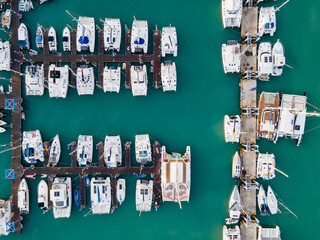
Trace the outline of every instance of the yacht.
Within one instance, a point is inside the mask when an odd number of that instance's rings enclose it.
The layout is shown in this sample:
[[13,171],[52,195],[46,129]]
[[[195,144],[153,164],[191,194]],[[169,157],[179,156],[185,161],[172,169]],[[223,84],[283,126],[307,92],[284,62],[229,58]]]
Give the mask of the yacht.
[[27,12],[33,9],[34,9],[33,4],[31,0],[19,0],[19,12]]
[[95,83],[94,76],[94,72],[92,67],[89,67],[85,65],[77,68],[77,87],[78,95],[93,95],[94,93]]
[[119,135],[117,136],[106,136],[104,146],[104,159],[105,163],[108,168],[113,167],[121,166],[122,162],[122,149],[120,136]]
[[184,201],[189,202],[190,195],[191,181],[191,153],[190,146],[187,145],[186,152],[183,156],[181,154],[177,153],[168,154],[166,151],[166,147],[162,145],[161,154],[161,179],[162,197],[163,201],[169,201],[178,202],[181,209],[181,202]]
[[0,133],[6,132],[6,129],[2,127],[0,127]]
[[273,72],[270,74],[273,76],[281,76],[283,71],[283,67],[285,64],[285,59],[283,46],[279,39],[278,39],[276,43],[274,45],[272,49],[273,63]]
[[274,178],[275,176],[275,159],[274,154],[265,154],[259,153],[257,163],[257,178],[262,178],[265,180],[270,180]]
[[65,27],[63,31],[63,38],[62,43],[63,41],[63,51],[66,52],[71,51],[71,35],[70,31],[68,27]]
[[48,186],[46,182],[47,181],[41,180],[38,185],[38,207],[39,207],[44,210],[47,210],[48,208],[49,195],[48,194]]
[[121,77],[121,71],[120,67],[118,67],[115,69],[105,66],[103,74],[103,88],[104,92],[115,92],[119,93],[120,89]]
[[133,96],[146,96],[148,87],[147,88],[148,83],[148,79],[147,74],[146,65],[142,65],[144,66],[131,66],[130,72],[131,74],[131,85]]
[[152,161],[151,148],[150,139],[148,134],[144,134],[142,135],[136,135],[135,138],[135,147],[136,161],[139,163],[144,164]]
[[118,19],[106,18],[104,22],[104,47],[105,51],[120,51],[121,39],[121,26],[120,19]]
[[147,21],[138,20],[134,19],[132,26],[131,39],[131,52],[134,53],[142,53],[146,54],[147,53],[148,45],[148,25]]
[[168,26],[170,27],[164,27],[162,28],[161,43],[161,47],[162,57],[165,57],[166,54],[173,54],[174,57],[178,56],[177,55],[177,47],[178,49],[177,37],[176,28],[174,27]]
[[121,206],[124,200],[125,200],[126,190],[126,180],[124,179],[118,179],[117,182],[117,201],[118,201]]
[[3,28],[5,28],[10,29],[11,21],[11,11],[12,10],[8,9],[3,13],[2,12],[1,19],[1,23]]
[[4,71],[10,71],[11,54],[10,49],[10,42],[8,41],[2,42],[0,39],[0,71],[6,70]]
[[77,30],[77,42],[76,47],[78,52],[83,51],[89,50],[92,54],[94,52],[95,44],[95,23],[94,18],[90,17],[82,17],[80,16],[78,21]]
[[36,40],[35,38],[37,48],[39,49],[43,49],[44,43],[44,37],[42,27],[39,25],[36,32]]
[[18,198],[18,209],[19,207],[20,214],[29,214],[29,189],[26,181],[23,177],[19,185]]
[[233,157],[232,168],[232,178],[240,178],[241,174],[241,159],[238,151],[237,150]]
[[39,130],[34,130],[36,131],[24,131],[23,134],[22,148],[23,154],[25,161],[31,164],[35,164],[39,161],[44,163],[44,149],[42,140],[41,135]]
[[277,199],[271,187],[269,186],[268,185],[267,196],[267,200],[266,198],[268,208],[271,214],[276,214],[278,211],[278,204]]
[[57,38],[55,29],[52,27],[49,28],[48,37],[49,51],[53,52],[57,52]]
[[260,212],[262,216],[266,216],[270,215],[268,213],[267,199],[265,191],[262,185],[260,185],[259,192],[257,198],[258,205]]
[[271,7],[261,7],[259,13],[259,24],[258,29],[260,37],[261,36],[265,34],[270,34],[270,36],[273,36],[276,30],[276,15],[274,7],[273,6]]
[[270,80],[269,79],[269,75],[272,74],[273,70],[273,61],[271,49],[271,43],[269,42],[263,42],[261,43],[260,43],[258,51],[258,72],[259,80],[266,81]]
[[231,116],[225,115],[224,120],[224,131],[225,141],[228,142],[232,142],[232,143],[236,142],[238,143],[240,139],[241,125],[241,120],[239,115],[233,116]]
[[48,160],[49,165],[56,166],[59,161],[61,153],[61,146],[60,141],[58,133],[54,138],[50,148],[49,157],[49,162]]
[[49,91],[49,96],[52,98],[66,98],[67,96],[68,89],[69,85],[69,69],[67,65],[66,65],[59,67],[53,64],[52,63],[49,67],[48,85]]
[[6,122],[2,120],[0,120],[0,126],[3,126],[7,125],[7,122]]
[[230,218],[227,218],[226,221],[227,224],[235,224],[239,221],[241,210],[241,206],[240,195],[237,184],[235,186],[229,200],[229,214]]
[[222,44],[222,57],[223,63],[224,73],[239,73],[240,71],[241,54],[240,45],[237,41],[233,40],[229,40],[228,42],[227,40],[227,44]]
[[177,80],[176,67],[175,63],[170,61],[166,61],[165,64],[161,63],[161,78],[163,90],[164,92],[167,91],[176,91],[177,84]]
[[23,23],[21,23],[18,29],[18,43],[21,50],[29,50],[30,47],[29,38],[28,30],[25,24]]
[[153,180],[148,181],[146,180],[137,180],[136,189],[136,210],[140,212],[148,212],[151,210],[153,195]]
[[87,161],[89,163],[92,163],[93,147],[93,137],[88,135],[79,135],[77,149],[77,160],[80,167],[83,166],[87,165]]
[[44,94],[44,66],[43,64],[41,65],[30,65],[26,66],[25,75],[25,81],[26,91],[26,95],[41,96]]
[[50,191],[50,201],[52,201],[54,218],[69,218],[71,213],[72,201],[72,187],[71,178],[69,177],[56,177],[53,182],[52,187]]
[[262,228],[260,225],[258,228],[258,236],[257,240],[281,240],[280,230],[278,226],[277,226],[274,228]]
[[222,0],[222,10],[223,24],[224,28],[231,27],[236,27],[240,28],[241,24],[242,16],[243,0]]
[[224,226],[223,229],[223,240],[241,240],[240,230],[239,226],[236,225],[234,229],[230,228],[227,228],[227,226]]
[[7,223],[10,222],[13,215],[13,214],[11,211],[11,200],[3,201],[5,200],[0,200],[0,236],[4,235],[8,235],[9,233],[9,231],[7,231]]
[[106,180],[103,178],[92,178],[91,181],[90,185],[91,195],[91,201],[92,213],[95,214],[108,214],[110,213],[111,205],[111,187],[110,178],[108,177],[107,176]]

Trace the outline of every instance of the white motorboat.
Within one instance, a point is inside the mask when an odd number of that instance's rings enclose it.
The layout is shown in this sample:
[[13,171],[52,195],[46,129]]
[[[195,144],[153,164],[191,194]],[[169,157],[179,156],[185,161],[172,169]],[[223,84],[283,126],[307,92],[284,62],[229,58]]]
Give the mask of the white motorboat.
[[119,135],[117,136],[106,136],[104,146],[104,159],[105,163],[108,168],[113,167],[121,166],[122,162],[122,149],[120,136]]
[[63,35],[62,33],[63,38],[62,43],[63,41],[63,51],[66,52],[71,51],[71,35],[70,31],[68,27],[65,27],[63,31]]
[[243,4],[243,0],[222,0],[222,10],[223,24],[224,28],[231,27],[238,27],[238,29],[241,25]]
[[4,200],[0,200],[0,236],[4,235],[8,235],[9,233],[9,231],[7,231],[7,223],[10,222],[13,214],[11,211],[11,201],[10,199],[6,201]]
[[181,154],[177,153],[168,154],[166,151],[166,147],[162,145],[161,154],[161,179],[162,197],[163,201],[169,201],[178,202],[181,209],[181,202],[184,201],[189,202],[190,195],[191,181],[191,153],[190,146],[187,145],[186,152],[183,156]]
[[92,67],[89,67],[85,65],[77,68],[77,89],[78,95],[93,95],[94,93],[95,84],[94,75],[94,71]]
[[49,51],[53,52],[57,52],[57,38],[55,29],[52,27],[49,28],[48,37]]
[[22,214],[29,214],[29,189],[26,180],[23,178],[20,183],[19,185],[18,198],[18,207],[21,215]]
[[110,178],[108,177],[107,176],[106,180],[103,178],[97,178],[99,179],[93,178],[92,177],[90,185],[91,195],[91,201],[92,213],[95,214],[108,214],[110,213],[111,205],[111,187]]
[[284,64],[285,66],[285,59],[283,46],[279,39],[278,39],[276,43],[274,45],[272,49],[273,63],[273,71],[271,75],[274,76],[278,76],[282,75],[283,69]]
[[31,0],[19,0],[19,12],[27,12],[33,9],[34,9],[33,4]]
[[241,240],[240,230],[239,226],[236,225],[234,229],[230,228],[227,228],[227,226],[223,226],[223,240]]
[[151,179],[150,181],[144,180],[137,180],[136,189],[136,210],[140,212],[147,212],[151,210],[153,195],[153,182]]
[[18,43],[21,50],[29,50],[30,46],[28,30],[25,24],[23,23],[21,23],[18,29]]
[[71,178],[69,177],[56,177],[53,182],[52,187],[50,191],[50,201],[52,201],[54,218],[69,218],[71,213],[72,201],[72,187]]
[[270,34],[270,36],[273,36],[276,30],[276,15],[274,7],[273,6],[271,7],[261,7],[259,13],[259,24],[258,28],[259,32],[259,35],[262,36],[265,34]]
[[142,65],[144,66],[131,66],[130,70],[131,74],[131,85],[133,96],[145,96],[147,95],[148,85],[148,79],[147,74],[146,65]]
[[262,178],[265,180],[270,180],[274,178],[275,176],[275,159],[274,154],[265,154],[259,153],[257,163],[257,178]]
[[126,193],[126,180],[124,179],[118,179],[117,182],[117,200],[121,206],[123,202],[124,202]]
[[176,67],[175,63],[170,61],[166,61],[165,64],[161,63],[161,78],[163,90],[164,92],[167,91],[176,91],[177,85],[177,80]]
[[89,50],[92,54],[94,52],[95,44],[95,21],[93,17],[82,17],[80,16],[78,21],[77,30],[77,42],[76,47],[78,52],[83,51]]
[[142,53],[146,54],[148,49],[148,25],[147,21],[138,20],[134,19],[132,26],[131,37],[131,52],[134,53]]
[[120,89],[121,77],[121,71],[120,67],[118,67],[115,69],[105,66],[103,74],[103,88],[104,92],[115,92],[119,93]]
[[2,127],[0,127],[0,133],[6,132],[6,129]]
[[135,147],[136,161],[139,163],[144,164],[152,161],[151,148],[150,139],[148,134],[144,134],[142,135],[136,135],[135,138]]
[[2,12],[1,19],[1,23],[3,28],[5,28],[10,29],[11,21],[11,13],[10,9],[7,9],[3,14]]
[[86,163],[92,163],[93,149],[93,137],[88,135],[79,135],[78,139],[77,150],[77,159],[79,166],[84,166],[88,164]]
[[235,142],[239,142],[240,138],[241,128],[241,120],[239,115],[233,116],[231,116],[225,115],[224,120],[224,131],[225,141],[234,143]]
[[105,51],[120,51],[121,39],[121,26],[120,19],[118,19],[106,18],[104,22],[104,47]]
[[25,161],[31,164],[36,164],[38,161],[43,162],[44,160],[44,149],[42,140],[41,135],[39,130],[34,130],[36,131],[24,131],[23,134],[22,148],[23,154]]
[[276,214],[278,211],[278,204],[277,199],[271,187],[269,186],[268,185],[267,196],[267,205],[269,210],[271,214]]
[[0,126],[2,126],[7,125],[7,122],[3,121],[5,120],[0,120]]
[[41,65],[30,65],[26,66],[25,75],[25,81],[26,95],[41,96],[44,94],[44,66],[43,64]]
[[10,47],[10,42],[8,41],[2,42],[0,39],[0,71],[10,71],[11,56]]
[[166,54],[173,54],[174,57],[176,57],[178,48],[177,37],[176,29],[175,27],[171,27],[171,25],[168,27],[164,27],[162,28],[161,43],[161,47],[162,57],[165,57]]
[[259,80],[266,81],[270,80],[269,79],[269,75],[273,73],[273,61],[271,49],[271,43],[269,42],[264,42],[260,43],[258,51],[258,72]]
[[239,73],[240,71],[241,53],[240,49],[240,45],[237,41],[233,40],[229,40],[228,42],[227,40],[227,44],[222,44],[222,57],[223,63],[224,73]]
[[235,185],[229,200],[229,214],[230,218],[227,218],[226,221],[227,224],[235,224],[239,221],[241,210],[241,206],[240,195],[237,184]]
[[58,133],[54,138],[50,148],[49,157],[49,159],[48,163],[53,166],[56,166],[59,161],[61,153],[61,146],[60,141]]
[[267,199],[265,191],[262,185],[260,185],[259,192],[257,198],[258,205],[260,212],[262,216],[266,216],[269,215],[268,212]]
[[238,151],[237,150],[233,157],[232,166],[232,178],[240,178],[241,174],[241,159]]
[[67,65],[66,65],[59,67],[53,64],[52,63],[49,67],[48,85],[49,91],[49,95],[52,99],[53,97],[58,98],[66,98],[67,96],[68,89],[69,85],[69,69]]
[[48,190],[48,186],[45,180],[41,180],[38,185],[38,207],[39,207],[44,210],[47,210],[48,208],[49,195]]
[[35,40],[37,48],[42,49],[43,49],[44,43],[44,37],[42,27],[39,25],[36,32],[36,36]]

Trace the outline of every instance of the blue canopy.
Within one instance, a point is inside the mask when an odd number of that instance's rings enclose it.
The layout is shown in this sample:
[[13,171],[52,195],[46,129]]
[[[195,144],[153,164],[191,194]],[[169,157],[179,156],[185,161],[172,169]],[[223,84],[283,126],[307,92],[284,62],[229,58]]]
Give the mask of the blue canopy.
[[138,38],[140,39],[134,41],[134,44],[144,44],[145,42],[146,41],[142,38]]
[[41,35],[37,35],[36,38],[36,43],[38,43],[42,42],[42,36]]
[[89,38],[86,36],[81,36],[79,39],[79,43],[82,44],[88,44],[89,42]]

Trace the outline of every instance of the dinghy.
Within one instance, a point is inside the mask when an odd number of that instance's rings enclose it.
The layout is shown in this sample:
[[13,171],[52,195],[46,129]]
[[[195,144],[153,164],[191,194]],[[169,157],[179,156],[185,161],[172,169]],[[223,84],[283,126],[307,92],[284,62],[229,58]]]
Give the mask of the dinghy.
[[241,159],[239,154],[238,151],[234,154],[233,158],[232,171],[232,178],[240,178],[241,174]]
[[11,19],[11,12],[8,8],[3,14],[2,12],[1,21],[2,27],[5,28],[10,29]]
[[20,214],[29,214],[29,189],[26,180],[23,178],[20,183],[19,187],[18,196],[18,207],[20,211]]
[[39,207],[44,210],[48,209],[48,202],[49,198],[48,193],[48,187],[47,183],[43,180],[42,179],[39,183],[38,188],[38,207]]
[[118,179],[117,182],[117,200],[119,203],[121,205],[125,199],[126,187],[126,183],[125,179]]
[[49,159],[49,164],[53,165],[51,166],[56,166],[59,161],[61,153],[61,146],[59,136],[58,134],[55,136],[50,148]]
[[278,203],[275,195],[271,187],[269,186],[268,185],[267,196],[267,205],[269,210],[271,214],[276,214],[278,210]]

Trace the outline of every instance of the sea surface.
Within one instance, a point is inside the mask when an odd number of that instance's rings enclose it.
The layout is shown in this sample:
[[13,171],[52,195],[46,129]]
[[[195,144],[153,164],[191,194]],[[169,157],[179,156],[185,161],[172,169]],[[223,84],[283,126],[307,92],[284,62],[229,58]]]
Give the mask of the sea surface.
[[[107,17],[120,18],[124,33],[124,25],[132,26],[133,16],[142,20],[148,20],[150,38],[154,27],[162,28],[171,24],[177,28],[179,46],[177,58],[167,57],[163,60],[175,60],[177,67],[178,84],[177,92],[163,92],[152,87],[152,75],[149,76],[148,97],[133,97],[131,91],[124,88],[124,71],[122,81],[122,86],[119,94],[106,94],[96,87],[94,96],[78,96],[76,89],[69,89],[67,99],[50,99],[47,89],[43,97],[24,97],[23,107],[27,117],[23,124],[23,130],[40,130],[44,140],[51,140],[58,132],[62,143],[62,158],[60,166],[70,165],[71,161],[67,144],[77,139],[79,134],[92,134],[95,142],[103,141],[106,135],[120,135],[123,143],[128,140],[133,141],[136,134],[150,133],[152,142],[156,140],[167,147],[168,152],[184,152],[187,145],[191,145],[192,159],[192,181],[190,203],[183,203],[180,210],[178,204],[166,202],[157,211],[153,208],[151,212],[140,215],[135,209],[135,179],[130,176],[125,176],[127,180],[127,193],[125,202],[113,214],[97,216],[90,214],[84,217],[90,210],[89,206],[80,212],[74,204],[70,219],[54,219],[52,212],[43,213],[37,206],[37,186],[39,179],[28,180],[31,196],[30,214],[23,219],[24,227],[21,235],[9,235],[7,239],[49,240],[68,239],[222,239],[222,229],[225,219],[228,215],[228,198],[236,181],[231,178],[231,168],[232,156],[239,148],[239,144],[225,144],[223,133],[223,118],[225,114],[239,114],[239,75],[225,75],[222,68],[221,53],[221,44],[229,40],[240,40],[240,33],[238,29],[223,29],[221,18],[221,0],[215,0],[168,0],[158,1],[142,0],[138,1],[82,0],[52,0],[42,5],[34,4],[36,9],[22,16],[30,32],[32,48],[36,49],[34,41],[37,23],[47,28],[53,26],[57,31],[60,51],[62,51],[62,30],[68,24],[76,29],[76,25],[64,10],[68,10],[75,16],[88,16],[95,17],[96,24],[103,27],[99,19]],[[316,230],[320,221],[320,209],[318,204],[320,196],[320,149],[319,145],[320,119],[315,117],[307,118],[306,131],[301,146],[297,147],[294,140],[280,139],[276,145],[265,140],[258,141],[260,152],[275,153],[277,167],[289,175],[289,179],[277,173],[276,178],[268,182],[261,181],[265,187],[269,184],[283,201],[298,217],[297,219],[282,207],[283,213],[269,217],[258,216],[261,225],[267,227],[280,226],[282,239],[316,239]],[[301,94],[307,91],[308,102],[318,107],[320,106],[320,66],[319,55],[320,27],[320,1],[304,0],[306,1],[291,1],[277,13],[277,30],[274,37],[264,37],[260,40],[275,43],[279,37],[284,46],[287,64],[293,68],[285,67],[282,77],[271,77],[270,82],[258,82],[258,92],[267,91],[276,92],[282,90],[286,93]],[[11,192],[11,182],[4,179],[4,170],[11,167],[11,150],[1,154],[0,163],[1,180],[0,198],[9,199]],[[0,144],[6,144],[10,142],[11,131],[0,135]],[[281,4],[283,0],[265,3],[259,5]],[[8,81],[0,80],[7,90]],[[77,186],[80,182],[74,177],[73,185]],[[2,77],[10,78],[10,74],[0,73]],[[2,32],[2,39],[8,39],[8,35]],[[149,43],[149,51],[152,51],[152,37]],[[0,152],[8,148],[1,145]],[[97,162],[97,150],[93,160]],[[308,111],[317,110],[309,106]],[[10,122],[10,116],[4,119]]]

